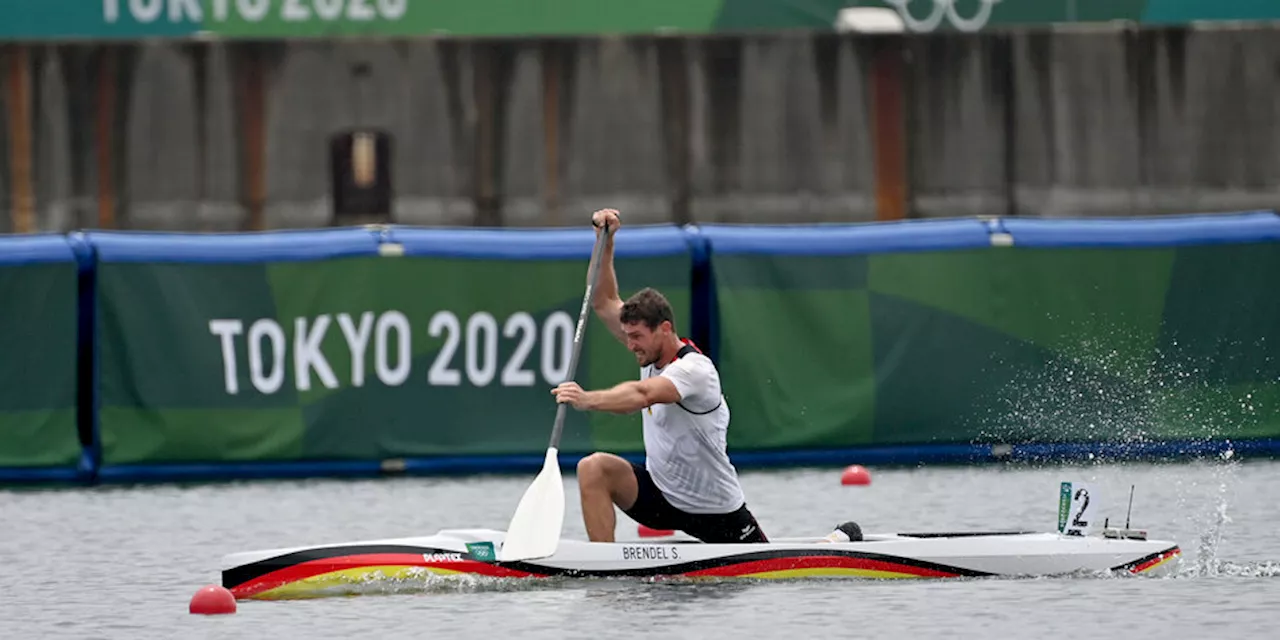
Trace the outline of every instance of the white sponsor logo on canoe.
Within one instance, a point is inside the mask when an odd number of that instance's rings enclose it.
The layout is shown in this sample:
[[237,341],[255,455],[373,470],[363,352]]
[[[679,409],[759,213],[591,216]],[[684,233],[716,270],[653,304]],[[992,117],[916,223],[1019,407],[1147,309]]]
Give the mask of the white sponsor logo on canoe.
[[429,563],[450,562],[459,562],[463,561],[462,554],[454,552],[448,552],[444,553],[429,553],[423,554],[424,560]]
[[636,546],[626,546],[622,547],[622,558],[625,560],[673,560],[679,558],[678,548],[674,546],[668,547],[653,545],[638,545]]

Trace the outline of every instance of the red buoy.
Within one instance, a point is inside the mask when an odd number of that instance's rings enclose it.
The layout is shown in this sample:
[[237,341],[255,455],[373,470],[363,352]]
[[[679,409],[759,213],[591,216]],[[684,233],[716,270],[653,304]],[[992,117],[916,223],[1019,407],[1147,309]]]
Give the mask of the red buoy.
[[841,485],[869,485],[871,481],[870,473],[865,468],[860,465],[850,465],[844,469],[841,478]]
[[638,526],[638,534],[642,537],[662,537],[674,535],[675,531],[673,530],[653,529],[642,524]]
[[203,615],[220,614],[228,614],[235,613],[237,609],[237,603],[232,593],[224,587],[216,585],[207,585],[194,594],[189,605],[189,613]]

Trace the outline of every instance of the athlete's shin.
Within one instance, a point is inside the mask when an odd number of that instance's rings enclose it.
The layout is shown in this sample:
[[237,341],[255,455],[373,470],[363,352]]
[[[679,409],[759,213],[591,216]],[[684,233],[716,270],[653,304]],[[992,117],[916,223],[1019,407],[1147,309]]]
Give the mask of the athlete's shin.
[[616,520],[613,504],[609,497],[608,493],[597,488],[593,489],[584,486],[581,490],[581,498],[584,524],[590,541],[595,542],[613,542],[615,538]]
[[578,462],[578,480],[583,518],[589,540],[595,542],[613,542],[616,523],[613,501],[609,485],[607,470],[596,456],[589,456]]

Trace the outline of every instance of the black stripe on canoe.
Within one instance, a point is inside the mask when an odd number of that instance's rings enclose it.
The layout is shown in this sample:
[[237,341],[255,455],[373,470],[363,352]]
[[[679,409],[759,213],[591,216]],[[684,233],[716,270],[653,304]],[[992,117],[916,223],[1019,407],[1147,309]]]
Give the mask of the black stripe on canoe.
[[358,555],[377,554],[410,554],[417,555],[435,553],[457,553],[465,560],[477,560],[468,553],[422,546],[382,544],[383,545],[352,545],[302,550],[227,569],[222,572],[223,586],[228,589],[245,584],[273,572],[308,562]]

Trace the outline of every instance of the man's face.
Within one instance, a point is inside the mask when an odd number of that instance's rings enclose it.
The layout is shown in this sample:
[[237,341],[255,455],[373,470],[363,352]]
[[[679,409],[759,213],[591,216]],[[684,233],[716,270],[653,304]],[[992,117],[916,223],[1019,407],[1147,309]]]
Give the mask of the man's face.
[[661,323],[656,330],[652,330],[642,322],[622,324],[627,338],[627,347],[636,354],[637,360],[641,367],[657,363],[664,342],[670,330],[670,324],[666,322]]

